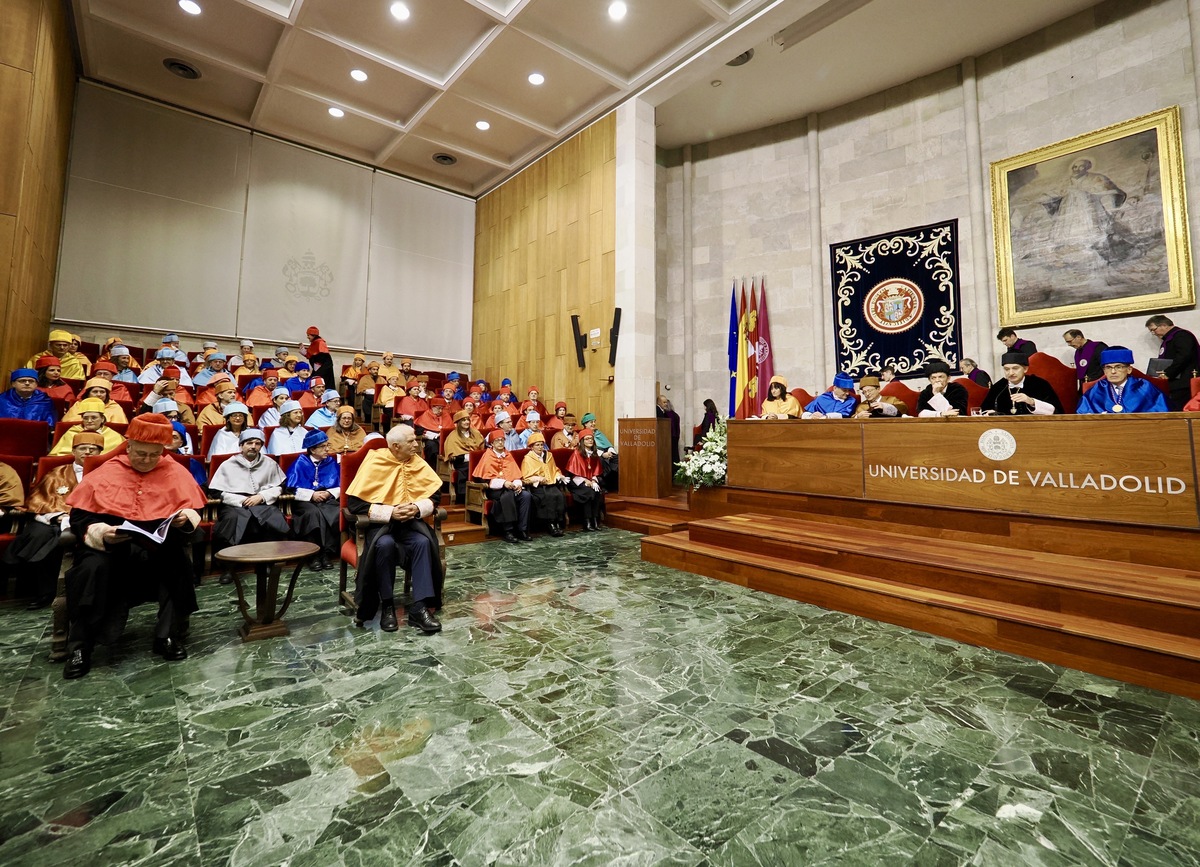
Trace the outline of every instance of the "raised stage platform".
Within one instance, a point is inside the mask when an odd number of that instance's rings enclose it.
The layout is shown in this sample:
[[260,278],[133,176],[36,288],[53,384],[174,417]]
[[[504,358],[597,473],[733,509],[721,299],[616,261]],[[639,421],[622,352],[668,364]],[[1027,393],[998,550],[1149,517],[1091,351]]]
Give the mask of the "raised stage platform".
[[[831,608],[1198,698],[1200,694],[1200,522],[1196,493],[1196,450],[1191,417],[1175,415],[1161,419],[989,419],[779,422],[734,422],[730,424],[729,486],[692,492],[687,529],[642,539],[643,559]],[[882,479],[871,467],[906,468]]]

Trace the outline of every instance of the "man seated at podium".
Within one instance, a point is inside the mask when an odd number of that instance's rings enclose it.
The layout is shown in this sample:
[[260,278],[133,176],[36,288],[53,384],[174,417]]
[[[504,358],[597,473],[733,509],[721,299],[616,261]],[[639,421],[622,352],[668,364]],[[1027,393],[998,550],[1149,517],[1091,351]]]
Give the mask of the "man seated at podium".
[[924,370],[930,384],[923,389],[918,396],[917,409],[917,417],[953,417],[967,414],[969,398],[967,391],[962,385],[950,381],[950,367],[946,362],[938,360],[927,363]]
[[856,403],[856,399],[853,393],[854,383],[849,375],[839,372],[834,377],[831,391],[823,393],[806,406],[802,417],[806,419],[835,418],[844,418],[849,417],[853,414]]
[[1049,415],[1062,413],[1062,406],[1051,385],[1045,380],[1027,372],[1029,361],[1028,356],[1021,352],[1009,352],[1002,355],[1003,379],[993,385],[980,406],[984,415]]
[[1131,377],[1134,358],[1132,350],[1122,347],[1113,347],[1102,351],[1100,360],[1103,368],[1104,378],[1093,385],[1082,394],[1076,414],[1118,414],[1168,411],[1167,403],[1161,391],[1149,380]]
[[855,418],[877,418],[896,417],[906,415],[908,411],[907,405],[899,398],[881,394],[879,377],[874,376],[864,376],[859,381],[859,389],[862,399],[855,413]]

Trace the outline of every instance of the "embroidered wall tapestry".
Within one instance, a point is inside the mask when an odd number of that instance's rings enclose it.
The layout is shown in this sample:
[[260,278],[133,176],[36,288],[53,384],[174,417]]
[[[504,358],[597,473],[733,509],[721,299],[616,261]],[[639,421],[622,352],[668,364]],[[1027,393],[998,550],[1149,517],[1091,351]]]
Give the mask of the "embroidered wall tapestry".
[[921,376],[924,365],[931,360],[943,360],[957,368],[961,344],[959,274],[957,250],[957,219],[830,245],[836,355],[838,368],[856,378],[892,365],[900,378]]

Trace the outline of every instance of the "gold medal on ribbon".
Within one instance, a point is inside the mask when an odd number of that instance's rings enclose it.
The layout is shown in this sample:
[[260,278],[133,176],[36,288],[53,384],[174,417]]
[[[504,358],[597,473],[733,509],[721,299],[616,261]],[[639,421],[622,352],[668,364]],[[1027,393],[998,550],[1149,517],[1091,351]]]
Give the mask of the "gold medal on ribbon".
[[1124,411],[1123,405],[1119,404],[1114,404],[1112,407],[1112,412],[1116,413],[1120,413]]

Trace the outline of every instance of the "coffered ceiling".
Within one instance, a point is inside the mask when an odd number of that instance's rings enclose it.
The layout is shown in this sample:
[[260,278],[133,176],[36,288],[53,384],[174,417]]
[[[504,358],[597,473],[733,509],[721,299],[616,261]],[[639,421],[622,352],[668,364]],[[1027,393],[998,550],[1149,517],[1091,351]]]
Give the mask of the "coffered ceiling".
[[[610,0],[405,0],[400,16],[392,14],[393,0],[193,0],[200,13],[191,15],[177,0],[71,0],[85,77],[195,111],[279,136],[473,196],[489,188],[772,1],[768,0],[627,0],[627,15],[618,21],[609,16]],[[201,73],[195,80],[178,76],[163,66],[172,57]],[[452,166],[434,161],[438,153],[457,159]],[[545,77],[540,86],[529,83],[533,72]]]
[[[671,148],[760,127],[846,103],[995,48],[1094,4],[1097,0],[626,0],[623,20],[612,19],[609,0],[237,0],[71,0],[84,77],[473,196],[485,192],[635,92],[657,107],[658,144]],[[200,77],[187,79],[169,71],[164,62],[173,59],[193,68]],[[727,61],[752,48],[756,55],[743,66],[730,68]]]

